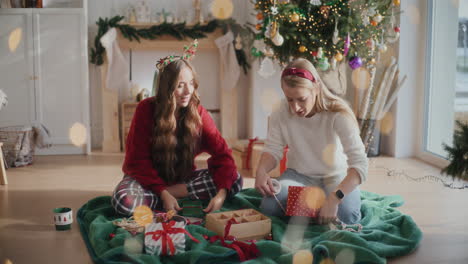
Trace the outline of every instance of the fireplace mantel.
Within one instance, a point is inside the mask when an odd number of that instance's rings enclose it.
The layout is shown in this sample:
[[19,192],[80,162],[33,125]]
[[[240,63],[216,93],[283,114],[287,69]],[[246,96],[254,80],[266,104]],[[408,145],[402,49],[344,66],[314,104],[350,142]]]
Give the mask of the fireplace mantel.
[[[112,89],[108,89],[106,85],[106,79],[108,67],[107,59],[104,57],[104,64],[100,67],[101,71],[102,110],[103,114],[103,131],[102,152],[121,152],[121,140],[119,136],[119,110],[118,93]],[[229,141],[238,140],[238,110],[238,94],[236,89],[224,89],[221,84],[220,97],[220,130],[223,137]],[[188,43],[192,40],[179,40],[171,36],[162,36],[156,40],[140,39],[140,42],[135,40],[131,41],[123,37],[119,30],[117,40],[122,50],[149,50],[180,51],[181,42]],[[206,50],[219,52],[214,40],[223,35],[221,31],[222,30],[218,29],[212,33],[207,34],[207,38],[199,39],[199,50]],[[139,25],[131,25],[137,27],[150,27],[149,23]],[[220,69],[219,83],[222,84],[223,77]],[[222,67],[221,60],[219,60],[219,67]]]

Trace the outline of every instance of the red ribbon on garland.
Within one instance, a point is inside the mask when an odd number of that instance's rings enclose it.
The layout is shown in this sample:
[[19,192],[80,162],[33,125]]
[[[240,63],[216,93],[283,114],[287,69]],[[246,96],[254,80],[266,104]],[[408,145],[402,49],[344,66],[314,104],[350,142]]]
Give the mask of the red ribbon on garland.
[[[227,223],[225,228],[224,237],[218,236],[214,236],[209,239],[210,243],[214,243],[218,240],[220,240],[222,246],[233,249],[237,252],[240,261],[245,261],[256,258],[261,254],[257,247],[255,241],[251,241],[250,240],[251,244],[239,241],[233,236],[229,235],[232,224],[239,224],[233,217]],[[229,245],[226,241],[233,241]]]
[[160,239],[162,239],[162,250],[161,255],[167,255],[167,244],[169,244],[170,255],[174,255],[175,253],[175,247],[172,239],[170,235],[173,234],[183,233],[188,235],[190,239],[191,239],[197,243],[199,243],[200,242],[196,239],[188,232],[183,228],[177,228],[173,227],[175,223],[175,221],[170,221],[166,223],[162,223],[162,230],[159,230],[151,232],[146,232],[145,235],[152,235],[152,239],[156,241]]

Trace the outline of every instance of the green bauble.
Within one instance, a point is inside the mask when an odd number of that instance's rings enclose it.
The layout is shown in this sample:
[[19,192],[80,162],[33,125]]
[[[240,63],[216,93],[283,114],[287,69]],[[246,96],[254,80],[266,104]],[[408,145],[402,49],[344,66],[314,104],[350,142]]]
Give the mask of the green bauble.
[[253,47],[252,46],[251,51],[252,56],[257,57],[259,57],[263,55],[262,52],[257,50],[257,48]]
[[318,65],[319,69],[323,71],[327,71],[329,69],[330,65],[327,58],[321,58],[320,60],[319,58]]

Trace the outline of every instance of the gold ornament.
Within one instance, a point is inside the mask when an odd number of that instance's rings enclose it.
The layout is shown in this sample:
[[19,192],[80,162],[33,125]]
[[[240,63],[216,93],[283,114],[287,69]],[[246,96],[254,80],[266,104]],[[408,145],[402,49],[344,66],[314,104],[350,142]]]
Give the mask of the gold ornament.
[[274,38],[277,33],[278,28],[278,24],[275,20],[275,22],[272,22],[270,29],[270,38]]
[[300,50],[298,51],[302,53],[307,51],[307,48],[305,46],[301,45],[298,50]]
[[298,22],[300,18],[300,17],[297,13],[293,13],[291,16],[291,21],[294,22]]
[[371,25],[375,26],[379,25],[377,24],[379,23],[374,20],[373,20],[369,23],[371,23]]
[[335,57],[336,61],[340,62],[341,61],[343,60],[343,55],[339,52],[337,53],[336,53]]
[[400,4],[400,0],[393,0],[393,4],[396,6],[399,6]]
[[262,26],[262,24],[256,24],[256,28],[255,26],[256,30],[261,30]]
[[369,64],[374,65],[376,63],[376,59],[374,58],[372,58],[369,62]]

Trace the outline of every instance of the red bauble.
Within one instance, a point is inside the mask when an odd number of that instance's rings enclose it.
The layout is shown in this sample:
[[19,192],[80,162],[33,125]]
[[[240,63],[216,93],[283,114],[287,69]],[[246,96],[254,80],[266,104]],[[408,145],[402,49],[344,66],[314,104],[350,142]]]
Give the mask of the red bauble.
[[312,51],[312,56],[317,57],[318,53],[318,51]]
[[400,27],[396,26],[394,28],[395,33],[396,32],[400,32]]
[[109,239],[113,239],[115,236],[115,234],[114,233],[110,233],[109,235]]

